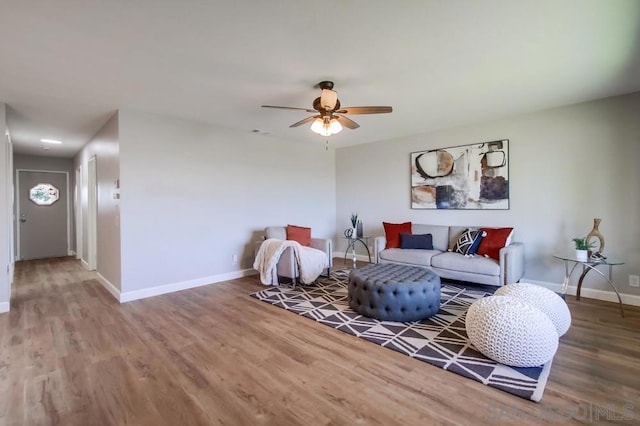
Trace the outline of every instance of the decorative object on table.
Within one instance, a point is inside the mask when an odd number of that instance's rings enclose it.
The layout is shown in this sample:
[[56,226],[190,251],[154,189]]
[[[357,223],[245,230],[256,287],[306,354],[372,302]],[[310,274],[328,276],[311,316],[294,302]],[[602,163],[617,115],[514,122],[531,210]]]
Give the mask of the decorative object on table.
[[599,244],[597,248],[598,249],[593,252],[602,255],[604,249],[605,243],[604,238],[598,228],[601,222],[601,218],[594,218],[594,224],[593,228],[590,232],[585,238],[588,245],[595,247],[591,240],[595,238],[599,239]]
[[573,238],[573,242],[575,243],[575,250],[576,260],[585,262],[589,260],[589,252],[590,246],[585,237],[581,238]]
[[364,236],[363,231],[363,225],[361,220],[358,220],[357,223],[356,232],[357,230],[356,235],[359,239],[360,238]]
[[462,209],[505,210],[509,209],[509,187],[508,140],[502,140],[410,153],[411,179],[411,209]]
[[352,226],[350,235],[347,236],[346,230],[344,235],[350,238],[356,238],[357,236],[357,232],[358,214],[356,213],[352,213],[350,217],[350,222]]
[[348,270],[333,271],[331,278],[321,278],[316,285],[293,289],[285,287],[269,288],[250,295],[260,300],[325,325],[459,375],[494,388],[528,400],[540,401],[547,383],[552,362],[537,367],[525,368],[514,368],[496,362],[479,353],[470,343],[465,330],[465,316],[469,305],[478,299],[492,294],[485,290],[453,285],[444,281],[441,288],[440,309],[434,316],[419,322],[401,322],[383,321],[365,317],[348,308]]

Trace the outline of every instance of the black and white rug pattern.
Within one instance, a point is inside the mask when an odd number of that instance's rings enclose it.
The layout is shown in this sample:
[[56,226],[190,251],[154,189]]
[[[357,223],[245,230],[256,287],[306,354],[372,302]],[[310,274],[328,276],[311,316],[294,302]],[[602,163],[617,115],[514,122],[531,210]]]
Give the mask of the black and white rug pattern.
[[347,301],[348,270],[333,271],[330,278],[321,279],[314,285],[292,287],[285,285],[270,288],[251,294],[253,297],[342,331],[482,383],[526,399],[537,401],[541,399],[548,377],[551,361],[541,367],[525,368],[509,367],[489,359],[477,351],[468,340],[465,328],[465,316],[470,305],[476,300],[492,294],[484,290],[443,283],[441,293],[441,307],[436,315],[419,322],[403,322],[382,321],[360,315],[350,309]]

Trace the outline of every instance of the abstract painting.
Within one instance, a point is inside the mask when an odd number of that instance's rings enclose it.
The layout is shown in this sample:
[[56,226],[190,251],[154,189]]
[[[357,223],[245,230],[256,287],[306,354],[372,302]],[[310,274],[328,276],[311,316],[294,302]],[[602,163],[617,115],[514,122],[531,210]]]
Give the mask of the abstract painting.
[[464,209],[505,210],[509,209],[509,146],[508,139],[467,145],[410,153],[411,167],[411,209]]

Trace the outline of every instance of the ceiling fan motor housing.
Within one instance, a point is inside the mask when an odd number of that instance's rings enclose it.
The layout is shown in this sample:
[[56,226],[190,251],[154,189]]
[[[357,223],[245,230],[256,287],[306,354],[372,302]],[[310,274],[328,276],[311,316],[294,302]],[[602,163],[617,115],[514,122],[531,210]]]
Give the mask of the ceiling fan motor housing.
[[[321,97],[317,97],[313,102],[313,108],[317,111],[321,112],[326,112],[327,110],[322,106]],[[332,109],[328,110],[332,112],[339,109],[340,107],[340,101],[336,99],[335,105]]]
[[325,89],[332,90],[334,86],[334,83],[331,81],[322,81],[318,83],[318,87],[321,89]]

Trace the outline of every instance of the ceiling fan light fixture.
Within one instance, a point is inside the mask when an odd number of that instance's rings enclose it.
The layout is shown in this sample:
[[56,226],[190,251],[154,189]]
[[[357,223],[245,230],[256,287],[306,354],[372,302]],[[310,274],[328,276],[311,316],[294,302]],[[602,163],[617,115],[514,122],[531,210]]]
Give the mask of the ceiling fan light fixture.
[[328,129],[331,133],[332,134],[336,134],[340,132],[343,128],[342,126],[336,118],[332,118],[329,123],[328,128]]
[[320,81],[317,86],[321,89],[321,96],[315,98],[312,103],[312,109],[286,106],[266,105],[261,106],[265,108],[271,108],[295,110],[302,110],[314,114],[296,122],[289,126],[292,128],[297,127],[311,123],[310,129],[315,133],[327,137],[339,133],[345,127],[349,129],[356,129],[360,127],[358,123],[347,117],[348,114],[379,114],[392,112],[392,106],[368,106],[342,107],[337,92],[333,89],[335,84],[331,81]]
[[338,95],[336,91],[328,89],[322,89],[321,96],[321,107],[327,111],[332,110],[335,108],[338,99]]
[[338,133],[342,130],[342,126],[335,117],[329,120],[327,116],[325,119],[321,118],[318,118],[314,120],[310,128],[314,132],[322,136],[330,136],[334,134]]
[[324,124],[324,122],[322,118],[316,118],[313,122],[310,128],[313,132],[320,134],[323,130]]

